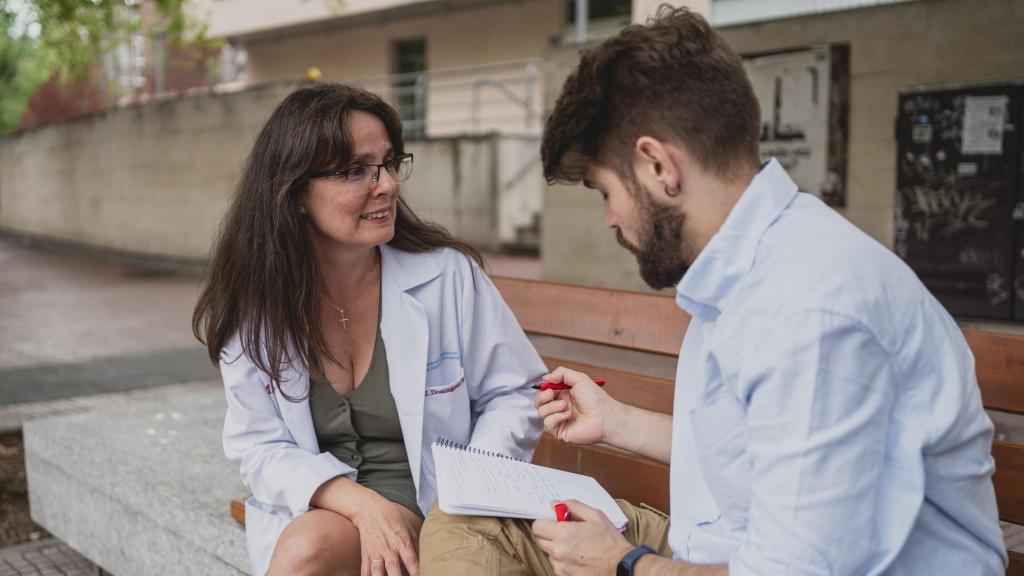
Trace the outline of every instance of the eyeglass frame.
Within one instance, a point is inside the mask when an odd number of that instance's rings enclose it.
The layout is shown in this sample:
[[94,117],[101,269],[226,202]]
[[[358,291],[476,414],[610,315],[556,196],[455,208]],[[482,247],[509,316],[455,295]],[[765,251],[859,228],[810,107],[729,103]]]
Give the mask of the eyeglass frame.
[[380,179],[380,172],[382,168],[391,165],[395,166],[395,173],[396,177],[400,166],[407,158],[412,165],[414,155],[411,153],[406,153],[397,156],[388,161],[377,164],[358,164],[348,168],[340,170],[318,171],[312,171],[307,174],[308,178],[341,177],[348,183],[348,173],[357,168],[377,168],[370,180],[371,186],[376,185]]

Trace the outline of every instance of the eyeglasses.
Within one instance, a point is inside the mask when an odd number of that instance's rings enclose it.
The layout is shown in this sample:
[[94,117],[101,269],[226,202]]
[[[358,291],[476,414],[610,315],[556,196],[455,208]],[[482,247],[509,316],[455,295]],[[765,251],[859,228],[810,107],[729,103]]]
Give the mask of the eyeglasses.
[[400,155],[392,159],[379,164],[358,164],[342,170],[321,171],[309,172],[309,178],[341,178],[351,184],[358,184],[369,180],[370,184],[375,184],[379,181],[381,168],[385,169],[396,182],[405,182],[411,174],[413,165],[413,153]]

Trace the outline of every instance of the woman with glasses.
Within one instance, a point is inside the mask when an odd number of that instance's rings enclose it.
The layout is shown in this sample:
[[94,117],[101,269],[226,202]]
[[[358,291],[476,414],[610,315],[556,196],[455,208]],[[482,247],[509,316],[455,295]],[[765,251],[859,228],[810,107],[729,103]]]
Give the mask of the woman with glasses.
[[253,495],[246,503],[246,533],[253,574],[418,575],[418,533],[437,493],[430,444],[439,437],[529,459],[540,432],[530,387],[547,371],[481,266],[480,253],[439,226],[418,219],[401,197],[400,185],[412,172],[413,155],[405,152],[398,113],[378,96],[357,88],[336,84],[317,84],[293,92],[275,110],[254,143],[212,255],[207,280],[193,317],[193,329],[221,370],[228,400],[223,439],[226,455],[240,465],[242,479]]

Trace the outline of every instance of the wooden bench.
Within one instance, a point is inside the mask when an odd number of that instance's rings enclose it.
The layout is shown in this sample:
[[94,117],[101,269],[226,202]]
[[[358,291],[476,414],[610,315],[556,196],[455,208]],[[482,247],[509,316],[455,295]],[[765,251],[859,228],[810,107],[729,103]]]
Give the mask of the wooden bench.
[[[610,352],[634,351],[671,360],[676,357],[690,318],[667,296],[507,278],[494,278],[495,283],[527,334],[613,348]],[[595,477],[613,496],[635,502],[644,502],[667,512],[669,505],[669,473],[666,465],[606,446],[577,446],[563,443],[544,433],[533,462]],[[986,408],[1004,413],[1024,415],[1024,337],[969,329],[963,330],[976,359],[978,381]],[[668,414],[672,413],[674,379],[621,369],[615,354],[592,354],[588,362],[546,355],[540,345],[545,364],[552,369],[560,365],[607,378],[608,393],[635,406]],[[995,439],[992,452],[998,466],[994,479],[1001,521],[1024,525],[1024,444]],[[1013,551],[1007,575],[1024,576],[1024,555]],[[239,522],[244,522],[244,506],[232,501],[232,514]]]

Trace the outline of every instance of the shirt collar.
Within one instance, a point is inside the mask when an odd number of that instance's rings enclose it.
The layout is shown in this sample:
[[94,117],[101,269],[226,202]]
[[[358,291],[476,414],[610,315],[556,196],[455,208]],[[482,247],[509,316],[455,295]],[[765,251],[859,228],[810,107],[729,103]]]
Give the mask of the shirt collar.
[[730,212],[722,226],[701,252],[675,288],[677,304],[692,316],[706,322],[714,322],[738,283],[751,268],[757,248],[765,232],[796,196],[799,189],[775,158],[767,162],[753,179]]
[[390,278],[404,291],[408,291],[433,279],[441,274],[441,269],[433,257],[423,257],[423,254],[412,253],[386,245],[380,245],[382,273],[382,277]]

